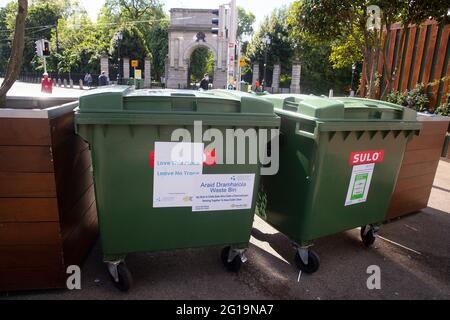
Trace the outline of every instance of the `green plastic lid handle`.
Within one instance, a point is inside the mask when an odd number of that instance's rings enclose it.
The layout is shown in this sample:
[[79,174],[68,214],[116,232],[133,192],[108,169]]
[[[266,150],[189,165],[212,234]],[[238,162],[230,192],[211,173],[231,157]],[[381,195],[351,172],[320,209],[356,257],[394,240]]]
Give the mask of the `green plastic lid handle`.
[[384,111],[390,111],[393,109],[401,115],[400,118],[406,121],[416,121],[417,113],[412,109],[395,104],[384,101],[370,99],[360,98],[338,97],[332,99],[338,100],[344,103],[347,102],[359,102],[365,106],[375,108],[379,111],[383,112]]

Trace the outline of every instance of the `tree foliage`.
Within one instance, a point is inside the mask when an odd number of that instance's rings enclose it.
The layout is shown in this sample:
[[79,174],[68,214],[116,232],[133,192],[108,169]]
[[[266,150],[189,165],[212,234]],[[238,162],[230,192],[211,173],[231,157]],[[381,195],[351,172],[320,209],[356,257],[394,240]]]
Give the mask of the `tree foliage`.
[[[289,29],[286,21],[286,17],[288,12],[287,8],[281,8],[273,11],[271,15],[265,18],[260,27],[254,34],[251,41],[248,45],[246,52],[246,57],[249,62],[259,61],[262,65],[265,62],[267,54],[267,64],[270,73],[274,64],[283,61],[282,66],[283,70],[290,70],[293,56],[294,48],[289,37]],[[266,45],[263,39],[266,35],[270,40],[270,44]]]
[[243,36],[248,36],[252,34],[254,30],[253,27],[253,23],[254,25],[256,19],[255,15],[251,12],[246,11],[244,8],[238,6],[237,8],[238,12],[238,25],[237,36],[238,40],[242,40]]
[[189,70],[190,74],[190,81],[195,82],[199,82],[207,72],[211,79],[213,78],[214,74],[214,55],[209,48],[204,47],[200,47],[195,49],[191,55],[190,62]]
[[[379,29],[368,29],[367,24],[370,17],[368,11],[369,6],[376,5],[381,9],[381,27],[388,30],[394,22],[400,22],[404,27],[410,24],[419,24],[430,17],[440,20],[447,20],[448,3],[443,0],[431,0],[427,1],[407,0],[346,0],[342,1],[326,0],[300,0],[294,2],[288,19],[292,36],[312,39],[317,42],[327,43],[332,45],[331,59],[336,67],[344,67],[359,61],[363,58],[366,66],[366,77],[368,84],[368,96],[373,98],[376,94],[377,81],[375,74],[375,52],[379,49],[384,55],[387,39]],[[385,63],[383,67],[386,74],[391,75],[385,78],[387,88],[389,88],[395,77],[399,64],[398,58],[392,69]],[[403,35],[400,45],[400,50],[404,47],[405,37]]]
[[28,11],[28,0],[19,0],[17,4],[17,13],[15,21],[14,30],[14,34],[12,42],[10,57],[7,64],[5,75],[4,79],[0,87],[0,107],[4,107],[6,103],[6,95],[9,90],[12,86],[16,80],[19,74],[23,56],[24,46],[25,31],[26,19]]

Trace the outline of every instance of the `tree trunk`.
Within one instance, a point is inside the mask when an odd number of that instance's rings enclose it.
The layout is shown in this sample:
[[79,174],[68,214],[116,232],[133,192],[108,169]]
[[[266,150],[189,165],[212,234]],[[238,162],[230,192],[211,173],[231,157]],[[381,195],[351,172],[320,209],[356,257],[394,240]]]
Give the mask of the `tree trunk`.
[[14,37],[11,50],[10,58],[6,69],[5,78],[0,88],[0,107],[5,107],[6,101],[6,95],[9,90],[17,79],[19,74],[21,65],[22,63],[24,47],[25,21],[28,9],[28,0],[18,0],[18,8],[15,25]]

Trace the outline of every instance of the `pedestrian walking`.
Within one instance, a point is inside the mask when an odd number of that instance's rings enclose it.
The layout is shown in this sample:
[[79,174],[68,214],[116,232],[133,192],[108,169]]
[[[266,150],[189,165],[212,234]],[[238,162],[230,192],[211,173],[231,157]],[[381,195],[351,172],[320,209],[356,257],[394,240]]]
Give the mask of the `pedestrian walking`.
[[53,87],[52,81],[49,77],[48,73],[44,73],[41,82],[41,92],[46,93],[52,94],[52,85]]
[[93,80],[92,77],[92,76],[89,72],[88,74],[87,80],[87,84],[89,88],[90,89],[91,89]]
[[99,86],[105,86],[109,85],[109,81],[105,71],[102,71],[100,76],[99,77]]
[[209,88],[209,75],[207,74],[206,73],[200,83],[200,89],[205,90],[203,91],[207,91]]

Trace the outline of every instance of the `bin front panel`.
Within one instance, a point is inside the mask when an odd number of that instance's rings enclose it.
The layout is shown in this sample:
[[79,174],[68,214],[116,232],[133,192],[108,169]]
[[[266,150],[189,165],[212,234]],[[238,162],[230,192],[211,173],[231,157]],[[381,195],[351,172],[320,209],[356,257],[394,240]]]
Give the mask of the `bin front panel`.
[[[170,141],[170,135],[177,126],[140,126],[118,125],[113,126],[91,125],[93,162],[98,212],[100,224],[103,250],[105,255],[119,255],[131,252],[175,249],[227,244],[246,247],[249,241],[259,180],[259,164],[203,166],[203,174],[255,174],[255,185],[253,197],[252,208],[247,210],[200,212],[192,212],[192,208],[153,208],[153,186],[154,172],[150,165],[150,152],[154,150],[155,141]],[[193,128],[186,126],[189,131],[193,134]],[[225,134],[226,127],[219,128]]]

